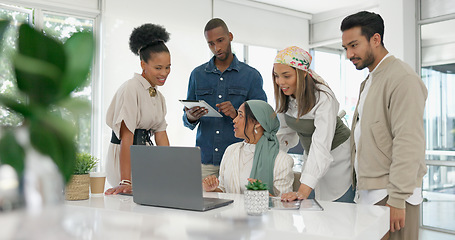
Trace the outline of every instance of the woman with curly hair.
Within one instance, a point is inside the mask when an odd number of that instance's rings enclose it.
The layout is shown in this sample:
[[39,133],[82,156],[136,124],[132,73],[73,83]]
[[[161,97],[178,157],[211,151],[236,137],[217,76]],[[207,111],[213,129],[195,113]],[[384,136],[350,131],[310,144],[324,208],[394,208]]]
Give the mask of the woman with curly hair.
[[156,145],[165,146],[169,146],[169,142],[166,130],[167,124],[165,119],[166,111],[165,97],[157,90],[157,86],[163,86],[170,72],[171,63],[170,60],[170,52],[165,44],[169,39],[169,33],[161,26],[149,23],[134,29],[129,40],[130,49],[134,54],[139,56],[142,70],[142,74],[135,73],[133,78],[122,84],[114,96],[107,112],[106,121],[107,125],[112,129],[112,134],[111,141],[108,152],[107,165],[107,180],[114,187],[106,190],[105,194],[132,193],[130,149],[130,145],[152,145],[151,137],[154,136]]

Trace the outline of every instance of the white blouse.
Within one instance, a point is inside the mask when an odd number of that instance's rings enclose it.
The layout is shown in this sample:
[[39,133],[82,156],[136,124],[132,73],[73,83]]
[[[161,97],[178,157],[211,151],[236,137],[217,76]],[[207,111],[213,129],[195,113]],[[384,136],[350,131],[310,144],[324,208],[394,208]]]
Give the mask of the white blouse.
[[[315,130],[312,136],[312,141],[309,152],[304,154],[305,159],[300,182],[305,184],[314,189],[316,198],[321,200],[332,201],[338,199],[347,191],[351,184],[350,139],[347,140],[336,148],[331,151],[331,147],[335,132],[339,104],[330,88],[322,84],[318,84],[319,88],[327,93],[322,92],[316,95],[317,101],[312,110],[299,119],[314,119]],[[296,131],[287,126],[283,113],[278,114],[280,122],[280,129],[277,134],[280,144],[280,149],[286,152],[299,143],[299,138]],[[286,114],[294,118],[298,118],[298,107],[296,99],[291,98]]]
[[[256,144],[251,144],[244,142],[240,142],[229,145],[223,156],[220,167],[219,183],[219,187],[223,192],[232,193],[243,193],[245,190],[252,168],[255,148]],[[275,196],[279,196],[284,193],[291,192],[294,179],[294,175],[292,170],[293,164],[293,159],[284,152],[280,150],[275,160],[273,175],[273,191]]]
[[[166,112],[166,105],[164,96],[157,90],[157,96],[151,97],[149,93],[150,83],[139,74],[135,73],[133,78],[122,84],[114,96],[107,112],[106,118],[106,122],[120,140],[120,132],[121,122],[124,121],[128,130],[134,133],[135,129],[151,129],[152,133],[165,131],[167,126],[165,118]],[[120,144],[116,144],[110,143],[108,151],[107,161],[106,165],[107,179],[110,185],[117,186],[120,181]]]

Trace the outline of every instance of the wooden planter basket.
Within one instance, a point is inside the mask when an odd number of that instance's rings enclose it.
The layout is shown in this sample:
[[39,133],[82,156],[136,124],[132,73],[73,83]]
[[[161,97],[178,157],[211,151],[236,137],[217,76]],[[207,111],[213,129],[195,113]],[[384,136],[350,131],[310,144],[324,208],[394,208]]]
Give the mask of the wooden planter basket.
[[89,189],[90,179],[89,174],[84,174],[82,175],[73,175],[68,183],[66,187],[65,196],[66,200],[84,200],[89,198]]

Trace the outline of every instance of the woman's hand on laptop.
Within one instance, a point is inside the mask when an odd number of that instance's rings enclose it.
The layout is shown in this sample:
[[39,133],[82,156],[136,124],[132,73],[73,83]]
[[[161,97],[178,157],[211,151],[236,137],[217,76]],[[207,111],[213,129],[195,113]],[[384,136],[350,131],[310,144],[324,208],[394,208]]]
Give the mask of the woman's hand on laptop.
[[219,185],[219,181],[218,179],[215,175],[211,175],[206,177],[202,180],[202,183],[204,191],[208,192],[212,192],[216,190]]
[[132,194],[132,186],[130,185],[119,185],[119,186],[112,188],[109,189],[105,191],[105,195],[115,195],[120,193],[131,194]]

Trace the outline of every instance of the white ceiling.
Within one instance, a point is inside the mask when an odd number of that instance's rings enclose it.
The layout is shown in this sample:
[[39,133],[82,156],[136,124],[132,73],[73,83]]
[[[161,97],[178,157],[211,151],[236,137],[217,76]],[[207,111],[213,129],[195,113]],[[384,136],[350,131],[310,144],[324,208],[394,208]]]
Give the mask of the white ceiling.
[[315,14],[334,10],[338,9],[342,9],[354,7],[354,8],[360,5],[367,5],[378,1],[374,0],[374,1],[370,0],[249,0],[252,1],[272,5],[285,8],[307,13],[311,14]]

